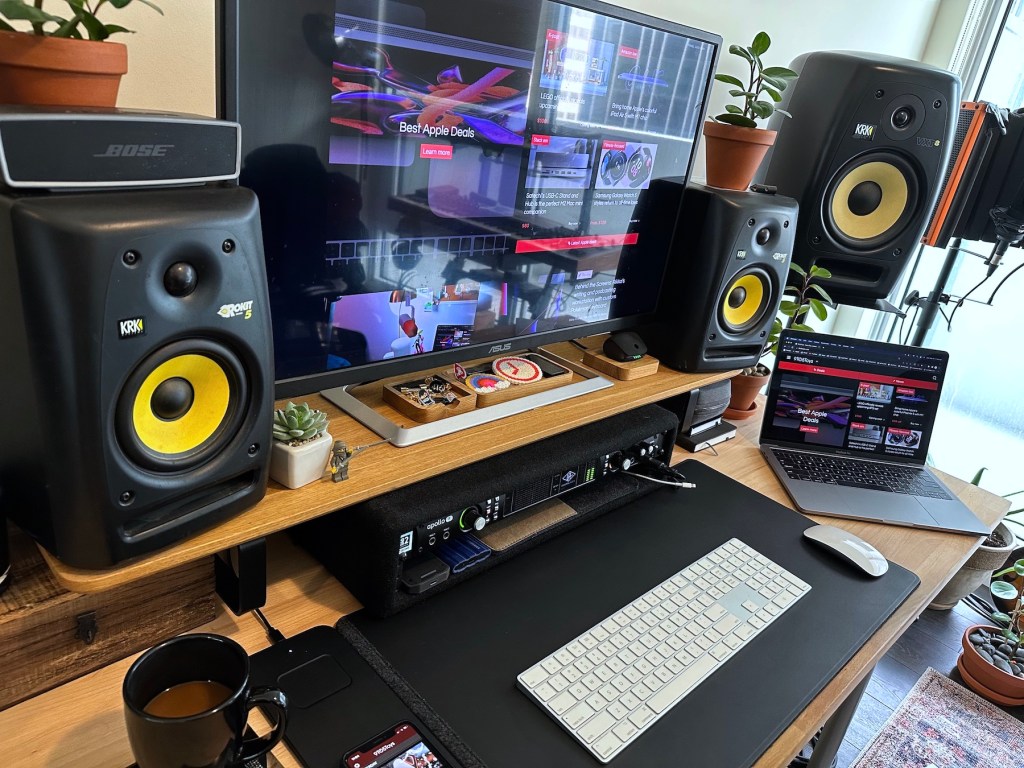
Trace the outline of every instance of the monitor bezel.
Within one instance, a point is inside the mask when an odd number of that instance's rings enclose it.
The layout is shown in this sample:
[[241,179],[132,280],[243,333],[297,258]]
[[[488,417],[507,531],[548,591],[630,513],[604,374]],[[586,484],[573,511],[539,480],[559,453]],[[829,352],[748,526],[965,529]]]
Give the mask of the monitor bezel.
[[[569,327],[549,330],[445,350],[435,350],[422,355],[406,356],[345,368],[313,372],[295,377],[275,380],[275,397],[279,399],[309,394],[327,389],[369,382],[456,363],[533,348],[548,344],[645,325],[654,321],[658,302],[657,297],[651,311]],[[239,12],[254,0],[219,0],[215,13],[217,26],[216,55],[218,64],[216,97],[218,118],[235,121],[239,119],[238,58]],[[627,21],[660,31],[688,37],[714,46],[698,125],[703,125],[707,115],[709,99],[724,39],[718,34],[596,0],[552,0],[561,4]],[[684,177],[676,177],[685,184],[691,177],[700,141],[700,133],[694,137],[694,155]],[[661,279],[663,284],[666,272],[663,268]]]

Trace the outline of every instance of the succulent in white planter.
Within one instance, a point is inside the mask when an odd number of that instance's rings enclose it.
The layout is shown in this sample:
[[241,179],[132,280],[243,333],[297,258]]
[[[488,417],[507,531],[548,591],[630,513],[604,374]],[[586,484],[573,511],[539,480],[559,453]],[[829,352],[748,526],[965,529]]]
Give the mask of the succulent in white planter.
[[317,409],[310,408],[307,403],[297,404],[289,402],[285,408],[275,410],[273,426],[273,444],[270,463],[270,477],[288,488],[298,488],[323,477],[333,442],[331,435],[327,432],[328,422],[327,414]]

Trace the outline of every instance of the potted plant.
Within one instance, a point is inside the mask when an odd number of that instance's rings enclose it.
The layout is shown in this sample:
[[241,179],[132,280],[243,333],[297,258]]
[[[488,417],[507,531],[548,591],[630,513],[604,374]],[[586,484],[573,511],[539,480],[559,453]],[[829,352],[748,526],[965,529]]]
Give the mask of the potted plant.
[[289,401],[285,408],[275,410],[273,429],[273,443],[269,470],[271,478],[289,488],[298,488],[320,478],[324,475],[333,442],[331,435],[327,432],[328,422],[327,415],[322,411],[310,408],[306,402],[298,405]]
[[[1019,589],[1015,584],[996,578],[989,587],[994,598],[1012,601],[1013,609],[1008,613],[996,613],[992,617],[996,623],[1004,626],[973,625],[966,630],[962,639],[963,651],[957,661],[958,668],[966,684],[973,690],[991,701],[1008,706],[1024,705],[1024,651],[1019,628],[1024,607]],[[1016,577],[1024,577],[1024,558],[997,575],[1012,574]]]
[[[1024,510],[1010,510],[992,533],[988,536],[938,594],[928,608],[935,610],[950,610],[961,600],[971,594],[979,587],[997,577],[993,576],[993,572],[1004,565],[1011,558],[1018,543],[1011,526],[1019,524],[1012,519]],[[987,467],[981,467],[970,481],[974,486],[979,486]],[[1018,491],[1005,495],[1006,499],[1022,492]],[[1006,575],[1010,570],[1003,570],[999,575]]]
[[733,86],[728,95],[739,99],[739,104],[727,104],[725,112],[705,122],[703,131],[706,142],[707,163],[706,168],[707,183],[712,186],[740,190],[747,189],[765,155],[777,136],[777,131],[758,128],[757,120],[766,120],[776,113],[791,118],[788,112],[776,106],[782,99],[782,93],[799,74],[785,67],[764,67],[761,56],[769,49],[772,40],[763,30],[757,34],[749,47],[730,45],[729,52],[743,59],[749,70],[748,82],[744,83],[740,78],[724,73],[715,74],[715,80]]
[[[53,0],[47,3],[42,0],[0,0],[0,103],[111,108],[115,106],[121,77],[127,70],[127,49],[125,44],[106,40],[111,34],[131,32],[121,26],[102,22],[97,16],[105,5],[120,10],[136,1],[163,13],[151,0]],[[53,7],[62,7],[63,11],[53,12]]]
[[[780,316],[775,318],[759,356],[762,359],[777,352],[779,337],[783,327],[812,332],[815,330],[805,322],[809,312],[822,321],[827,319],[829,307],[835,305],[828,293],[819,283],[832,277],[831,272],[824,268],[812,265],[808,271],[796,263],[790,263],[790,272],[799,277],[798,281],[785,287],[780,305],[780,314],[787,318],[785,327]],[[753,366],[744,369],[731,379],[732,391],[728,408],[725,415],[732,419],[744,419],[756,413],[755,398],[766,383],[771,370],[764,362],[759,362]]]

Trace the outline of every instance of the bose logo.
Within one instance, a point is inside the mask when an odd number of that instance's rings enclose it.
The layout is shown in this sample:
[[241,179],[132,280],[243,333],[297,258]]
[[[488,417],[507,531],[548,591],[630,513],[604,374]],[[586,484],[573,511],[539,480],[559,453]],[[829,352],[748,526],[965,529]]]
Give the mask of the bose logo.
[[175,145],[169,144],[110,144],[103,153],[94,154],[93,157],[103,158],[136,157],[163,157],[167,155],[168,151],[174,149]]
[[222,317],[228,319],[238,316],[244,316],[244,319],[250,319],[252,315],[254,302],[251,300],[238,303],[222,305],[216,313]]
[[508,342],[500,345],[495,345],[490,348],[488,352],[490,354],[505,352],[511,350],[512,346],[512,342]]
[[443,525],[452,523],[454,520],[454,515],[447,516],[449,517],[436,520],[433,522],[427,524],[426,528],[428,531]]
[[854,129],[853,135],[855,138],[868,139],[872,139],[876,126],[869,124],[858,123]]
[[145,331],[144,326],[144,317],[132,318],[119,321],[119,339],[125,339],[144,335]]

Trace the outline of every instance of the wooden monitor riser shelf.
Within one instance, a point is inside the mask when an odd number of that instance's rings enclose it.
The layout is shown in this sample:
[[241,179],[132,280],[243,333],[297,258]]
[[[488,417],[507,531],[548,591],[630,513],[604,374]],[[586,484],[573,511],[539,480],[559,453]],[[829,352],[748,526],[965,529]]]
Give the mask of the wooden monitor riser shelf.
[[[4,766],[59,768],[107,768],[131,763],[121,708],[120,686],[132,656],[1,712],[0,734],[18,734],[17,739],[5,739]],[[785,765],[836,710],[929,603],[980,542],[978,537],[844,520],[830,520],[872,542],[885,556],[918,574],[920,586],[754,764],[754,768],[778,768]],[[284,535],[269,538],[267,603],[264,611],[272,624],[289,637],[315,625],[329,625],[360,606],[346,589]],[[718,456],[707,450],[694,455],[697,459],[783,504],[788,503],[784,492],[756,447],[757,424],[748,422],[739,426],[738,437],[719,447]],[[253,654],[269,645],[256,619],[249,614],[238,617],[223,609],[218,619],[201,629],[231,636]],[[951,488],[992,528],[1008,508],[1007,500],[954,478],[943,477]],[[283,744],[273,750],[286,768],[299,768],[300,764]],[[407,455],[416,448],[393,450],[392,459]],[[662,382],[669,394],[679,393],[675,383]],[[658,400],[655,390],[645,390],[637,395]],[[278,493],[304,499],[304,492]],[[571,411],[558,410],[563,417],[572,418]],[[676,460],[691,456],[679,450]],[[606,403],[594,410],[613,407]]]
[[[656,374],[631,381],[616,381],[614,386],[567,401],[557,403],[402,449],[380,444],[352,458],[349,480],[341,482],[320,481],[292,491],[272,482],[264,499],[256,506],[191,538],[152,554],[108,569],[89,570],[70,567],[43,552],[61,586],[71,591],[87,593],[104,591],[282,530],[395,489],[471,463],[604,418],[698,388],[733,375],[731,371],[702,374],[683,374],[662,367]],[[302,399],[330,414],[330,435],[352,447],[377,442],[377,435],[316,394]],[[581,365],[583,351],[568,342],[548,347],[557,356]],[[374,407],[393,419],[403,419],[378,395]]]

